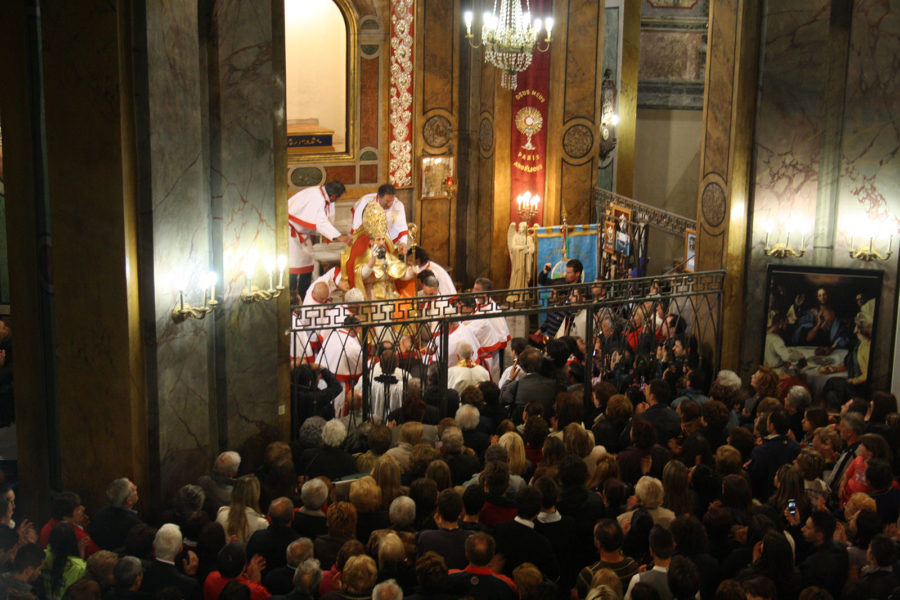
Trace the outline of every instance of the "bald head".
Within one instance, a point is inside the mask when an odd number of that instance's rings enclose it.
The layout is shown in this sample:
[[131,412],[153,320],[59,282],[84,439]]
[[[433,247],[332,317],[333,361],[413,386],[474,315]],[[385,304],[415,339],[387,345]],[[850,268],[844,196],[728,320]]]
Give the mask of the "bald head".
[[463,342],[457,345],[456,350],[457,355],[460,360],[470,360],[472,357],[474,352],[472,347],[469,343]]
[[327,284],[323,282],[319,282],[314,285],[312,293],[313,298],[318,302],[321,303],[327,302],[329,295],[329,289]]
[[292,522],[294,506],[290,499],[286,497],[281,497],[273,500],[270,504],[268,513],[272,523],[275,525],[286,526]]

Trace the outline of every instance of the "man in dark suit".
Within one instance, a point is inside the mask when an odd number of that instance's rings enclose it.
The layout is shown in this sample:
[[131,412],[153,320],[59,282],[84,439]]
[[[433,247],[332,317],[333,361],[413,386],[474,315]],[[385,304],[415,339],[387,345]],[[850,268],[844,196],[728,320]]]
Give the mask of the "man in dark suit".
[[667,382],[662,379],[655,379],[643,386],[643,391],[646,401],[638,405],[635,418],[640,418],[650,422],[657,431],[658,443],[666,447],[669,439],[676,437],[681,433],[681,421],[678,413],[669,406],[672,396],[671,388]]
[[176,588],[186,600],[199,599],[201,594],[200,586],[197,580],[190,576],[196,573],[199,563],[197,555],[193,552],[188,552],[188,557],[182,564],[185,574],[180,573],[175,564],[176,557],[180,554],[183,548],[183,537],[180,529],[176,524],[166,523],[158,530],[153,543],[155,554],[155,560],[146,568],[140,590],[155,597],[163,590],[167,588]]
[[308,560],[313,558],[313,542],[308,538],[299,538],[289,544],[285,553],[286,559],[286,566],[271,569],[261,582],[272,595],[285,595],[290,596],[295,589],[294,580],[297,574],[298,566]]
[[497,552],[504,557],[503,573],[511,577],[514,568],[528,561],[538,567],[546,579],[553,581],[559,578],[559,565],[552,546],[547,538],[535,531],[535,520],[541,511],[542,495],[534,486],[526,486],[518,493],[516,501],[517,515],[513,521],[501,522],[496,527],[494,533],[497,543]]
[[279,497],[270,503],[268,513],[270,524],[267,529],[256,531],[248,540],[246,549],[248,556],[261,555],[265,560],[265,567],[262,573],[264,577],[272,570],[286,565],[286,550],[288,545],[300,536],[291,526],[294,512],[294,505],[288,497]]
[[[839,597],[846,581],[849,567],[849,560],[846,548],[833,538],[836,527],[836,520],[828,511],[814,510],[801,529],[803,540],[812,547],[799,565],[803,588],[814,585],[827,589],[835,598]],[[798,560],[803,556],[802,549],[798,546]]]
[[108,592],[105,597],[106,600],[151,600],[153,596],[141,590],[143,579],[143,566],[141,560],[133,556],[123,556],[117,560],[113,570],[113,575],[115,584],[113,589]]
[[460,528],[458,521],[462,513],[463,503],[461,495],[454,488],[449,488],[440,492],[437,501],[437,509],[433,517],[438,529],[420,531],[416,542],[417,551],[417,558],[423,556],[426,552],[433,551],[444,557],[447,567],[451,569],[464,569],[468,562],[465,553],[465,541],[474,531]]
[[563,517],[570,517],[575,520],[577,536],[571,540],[572,554],[576,564],[571,566],[580,569],[594,561],[595,554],[593,528],[598,519],[605,517],[605,506],[600,496],[590,491],[586,486],[588,479],[588,470],[584,460],[577,456],[568,455],[558,465],[558,476],[561,488],[556,508]]
[[310,557],[297,565],[293,581],[293,590],[283,595],[278,596],[274,595],[269,598],[272,600],[312,600],[318,597],[318,593],[322,578],[322,573],[318,561],[314,560]]
[[767,422],[767,428],[768,434],[761,445],[756,446],[753,450],[747,468],[755,498],[768,498],[774,491],[773,478],[779,467],[794,460],[801,450],[798,443],[787,436],[790,426],[790,417],[783,408],[778,408],[768,415]]
[[453,426],[444,430],[441,438],[443,457],[450,468],[453,485],[461,485],[481,469],[479,458],[464,451],[464,439],[461,430]]
[[293,517],[292,527],[299,535],[313,539],[327,533],[327,527],[326,516],[322,509],[328,498],[329,491],[326,485],[321,479],[315,478],[304,483],[301,489],[300,496],[303,506],[296,511]]
[[833,494],[837,494],[845,471],[856,455],[860,438],[865,431],[866,422],[862,414],[855,412],[848,412],[842,415],[837,428],[845,448],[836,459],[833,469],[825,477],[826,484],[831,488]]
[[124,548],[125,538],[132,527],[142,522],[134,508],[139,498],[136,485],[126,478],[119,478],[110,483],[106,491],[106,496],[109,504],[100,509],[94,516],[89,529],[90,535],[97,545],[106,550],[118,551]]
[[532,400],[540,402],[544,407],[544,418],[548,420],[551,414],[556,395],[559,390],[555,380],[544,376],[540,373],[543,362],[543,354],[535,348],[526,348],[518,357],[518,363],[526,373],[523,378],[506,383],[501,390],[501,403],[509,408],[513,420],[517,425],[523,422],[522,412],[525,405]]

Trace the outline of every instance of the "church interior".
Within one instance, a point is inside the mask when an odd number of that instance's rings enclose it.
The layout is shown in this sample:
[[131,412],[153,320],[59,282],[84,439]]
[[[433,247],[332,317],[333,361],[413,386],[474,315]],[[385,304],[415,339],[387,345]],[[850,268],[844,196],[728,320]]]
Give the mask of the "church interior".
[[[721,272],[719,365],[748,379],[762,359],[773,278],[780,273],[834,273],[849,294],[858,275],[876,277],[868,296],[874,327],[868,382],[872,389],[897,392],[897,227],[900,214],[899,6],[891,0],[530,0],[531,18],[553,19],[552,37],[542,34],[514,88],[485,51],[482,15],[495,3],[485,0],[81,0],[19,0],[0,3],[0,220],[3,224],[0,299],[14,334],[15,432],[14,463],[22,502],[45,503],[48,490],[80,485],[87,507],[99,506],[106,483],[123,475],[133,479],[149,507],[161,504],[185,481],[194,481],[222,449],[261,457],[267,439],[288,433],[290,294],[247,302],[241,293],[253,283],[265,288],[265,263],[288,252],[288,199],[300,190],[338,179],[347,186],[333,219],[338,230],[348,232],[352,203],[386,183],[393,184],[422,245],[464,291],[482,276],[504,290],[510,280],[509,226],[522,221],[543,228],[605,226],[613,204],[654,216],[639,275],[653,277],[672,271]],[[183,305],[211,308],[172,318]],[[522,193],[540,196],[523,213]],[[467,36],[466,12],[476,15]]]

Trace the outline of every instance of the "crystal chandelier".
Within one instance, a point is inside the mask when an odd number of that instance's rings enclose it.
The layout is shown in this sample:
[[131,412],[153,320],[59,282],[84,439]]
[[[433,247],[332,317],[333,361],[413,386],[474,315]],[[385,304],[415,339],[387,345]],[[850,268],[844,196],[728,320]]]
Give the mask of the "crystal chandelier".
[[[553,17],[547,17],[543,23],[540,19],[531,20],[529,0],[525,0],[524,12],[521,0],[494,0],[493,12],[484,12],[481,35],[481,43],[485,50],[484,56],[486,61],[502,71],[501,86],[508,89],[516,89],[518,73],[525,70],[531,64],[534,51],[546,52],[549,48],[554,21]],[[473,11],[465,11],[464,20],[466,27],[466,37],[473,48],[481,47],[474,44],[472,31]],[[546,27],[546,46],[542,49],[538,44],[538,37],[543,27]]]

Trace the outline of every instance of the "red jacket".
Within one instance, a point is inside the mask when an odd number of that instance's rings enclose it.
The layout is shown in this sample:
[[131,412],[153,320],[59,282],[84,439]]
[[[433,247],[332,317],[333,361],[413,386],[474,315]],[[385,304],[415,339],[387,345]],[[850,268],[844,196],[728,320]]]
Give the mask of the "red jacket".
[[[85,559],[101,549],[90,537],[88,533],[79,526],[73,524],[73,528],[78,542],[85,538],[89,540],[85,548]],[[50,531],[59,521],[51,518],[41,529],[39,538],[39,542],[42,547],[46,548],[48,544]]]
[[234,579],[250,588],[251,600],[264,600],[271,595],[266,588],[259,583],[257,583],[240,576],[236,578],[224,578],[219,571],[213,571],[207,577],[203,585],[203,596],[204,600],[217,600],[225,586]]

